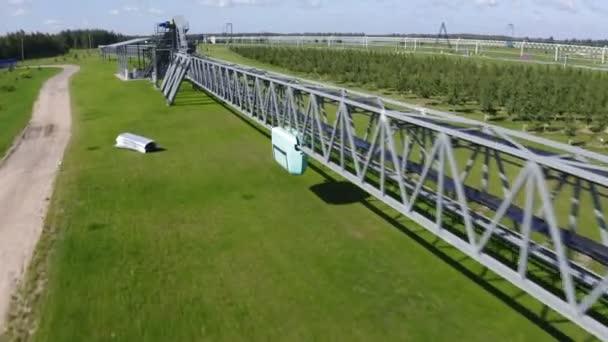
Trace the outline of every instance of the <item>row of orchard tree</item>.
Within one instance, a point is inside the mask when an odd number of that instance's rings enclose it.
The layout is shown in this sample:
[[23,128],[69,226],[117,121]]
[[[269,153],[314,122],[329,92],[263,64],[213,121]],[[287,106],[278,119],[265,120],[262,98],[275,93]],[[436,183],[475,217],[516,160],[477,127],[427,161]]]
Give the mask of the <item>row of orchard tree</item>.
[[427,99],[431,98],[441,104],[455,108],[461,106],[474,107],[490,116],[506,116],[512,120],[560,124],[567,126],[582,124],[593,130],[604,130],[608,124],[608,73],[547,65],[509,63],[458,58],[450,56],[424,56],[409,54],[366,51],[284,47],[234,46],[233,50],[243,56],[298,72],[312,73],[342,82],[393,90]]
[[105,45],[114,43],[126,39],[125,36],[109,31],[96,29],[90,30],[68,30],[62,31],[56,34],[50,34],[37,32],[35,33],[17,32],[8,34],[0,37],[0,59],[6,59],[10,58],[21,59],[23,54],[26,59],[57,56],[66,53],[73,48],[95,48],[100,45]]

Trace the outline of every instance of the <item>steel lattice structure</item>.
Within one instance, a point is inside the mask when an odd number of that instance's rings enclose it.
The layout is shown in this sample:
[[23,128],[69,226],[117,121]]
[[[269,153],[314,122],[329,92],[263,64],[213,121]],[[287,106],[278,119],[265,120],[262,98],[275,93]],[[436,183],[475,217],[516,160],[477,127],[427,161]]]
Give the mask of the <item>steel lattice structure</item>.
[[175,52],[179,52],[186,53],[194,51],[194,46],[189,44],[187,38],[187,33],[189,30],[189,25],[183,16],[176,16],[171,20],[157,24],[155,32],[153,36],[133,39],[109,45],[99,47],[100,56],[104,59],[110,59],[115,57],[117,61],[117,74],[122,78],[126,80],[131,79],[137,79],[150,78],[156,86],[158,80],[162,79],[169,66],[170,60]]
[[608,339],[606,320],[608,277],[605,271],[608,264],[608,239],[604,209],[608,200],[608,157],[597,153],[449,114],[325,86],[316,83],[269,73],[200,56],[177,53],[160,88],[171,105],[184,79],[226,103],[235,110],[267,129],[277,126],[290,127],[298,132],[302,151],[318,162],[361,188],[508,281],[598,337]]
[[125,41],[109,45],[100,45],[98,49],[102,58],[109,58],[118,54],[119,49],[123,48],[128,55],[132,57],[137,57],[138,53],[150,46],[148,42],[153,39],[150,37],[145,37],[143,38],[138,38]]

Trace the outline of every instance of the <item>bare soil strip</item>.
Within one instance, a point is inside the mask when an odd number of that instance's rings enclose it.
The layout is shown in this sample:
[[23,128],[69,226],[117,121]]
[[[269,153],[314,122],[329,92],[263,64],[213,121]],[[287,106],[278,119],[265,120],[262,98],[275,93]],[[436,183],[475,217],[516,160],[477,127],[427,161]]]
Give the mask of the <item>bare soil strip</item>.
[[47,81],[43,87],[35,104],[31,120],[24,132],[0,166],[0,333],[5,330],[6,317],[12,296],[28,265],[42,230],[50,198],[53,191],[53,184],[65,150],[70,138],[71,122],[71,112],[69,88],[69,78],[78,71],[79,66],[63,66],[63,72]]

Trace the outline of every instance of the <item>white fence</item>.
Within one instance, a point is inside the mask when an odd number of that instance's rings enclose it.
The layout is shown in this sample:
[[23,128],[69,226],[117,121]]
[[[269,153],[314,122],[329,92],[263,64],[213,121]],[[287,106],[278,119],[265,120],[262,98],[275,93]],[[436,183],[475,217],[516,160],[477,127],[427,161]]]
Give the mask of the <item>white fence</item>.
[[456,54],[467,56],[482,56],[495,59],[515,60],[554,64],[560,64],[608,70],[607,56],[608,48],[604,47],[515,41],[484,40],[470,39],[448,39],[404,37],[340,36],[220,36],[212,38],[218,43],[283,45],[328,47],[339,48],[380,48],[411,52]]

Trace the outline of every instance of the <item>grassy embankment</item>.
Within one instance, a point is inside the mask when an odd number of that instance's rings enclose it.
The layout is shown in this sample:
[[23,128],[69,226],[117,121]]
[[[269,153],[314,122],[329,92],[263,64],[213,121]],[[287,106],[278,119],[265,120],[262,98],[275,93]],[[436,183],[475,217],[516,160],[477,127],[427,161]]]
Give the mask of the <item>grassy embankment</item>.
[[7,70],[0,70],[0,160],[4,156],[13,143],[17,136],[23,131],[30,119],[34,103],[44,82],[53,76],[59,73],[61,69],[49,68],[32,68],[30,69],[21,69],[10,72]]

